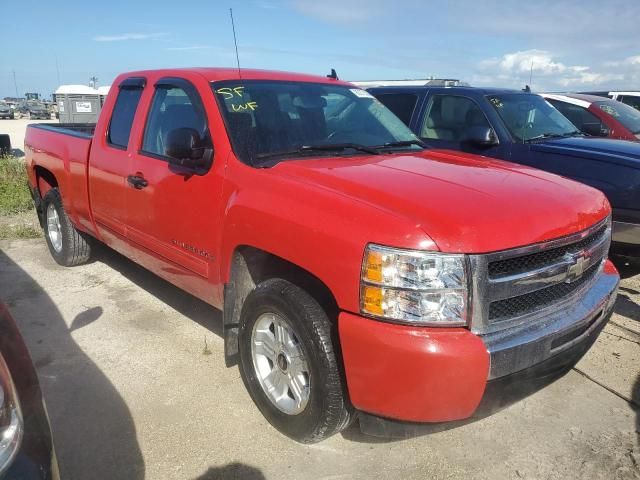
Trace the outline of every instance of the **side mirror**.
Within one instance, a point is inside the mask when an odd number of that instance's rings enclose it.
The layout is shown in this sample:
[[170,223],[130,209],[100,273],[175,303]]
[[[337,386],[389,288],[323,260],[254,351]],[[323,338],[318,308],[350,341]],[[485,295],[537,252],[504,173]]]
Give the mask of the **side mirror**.
[[477,126],[473,126],[468,129],[465,141],[468,143],[473,144],[479,146],[487,147],[495,145],[499,143],[495,133],[491,127]]
[[581,130],[585,133],[591,136],[603,137],[607,137],[611,131],[604,124],[600,123],[583,123]]
[[207,169],[211,161],[213,152],[211,148],[207,148],[203,140],[195,129],[183,127],[172,130],[167,135],[165,145],[165,154],[169,159],[169,163],[172,165],[189,169],[198,170],[205,168]]

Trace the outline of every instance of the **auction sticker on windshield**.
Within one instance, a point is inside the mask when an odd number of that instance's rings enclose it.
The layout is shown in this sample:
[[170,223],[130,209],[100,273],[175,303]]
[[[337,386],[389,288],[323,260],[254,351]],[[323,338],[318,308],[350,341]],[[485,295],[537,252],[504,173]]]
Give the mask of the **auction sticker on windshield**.
[[374,98],[370,93],[365,90],[361,89],[351,89],[349,90],[353,93],[358,97],[363,98]]

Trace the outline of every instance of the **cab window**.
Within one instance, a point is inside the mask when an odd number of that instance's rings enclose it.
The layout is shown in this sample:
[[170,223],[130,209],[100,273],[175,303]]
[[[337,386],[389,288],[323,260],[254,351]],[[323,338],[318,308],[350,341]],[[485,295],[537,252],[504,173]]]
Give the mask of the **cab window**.
[[381,102],[397,116],[401,120],[407,125],[409,125],[418,99],[417,95],[413,94],[406,94],[384,94],[376,95],[376,98]]
[[156,88],[147,120],[143,139],[142,152],[167,158],[166,149],[166,143],[169,132],[179,128],[187,128],[194,129],[204,141],[210,144],[205,113],[199,97],[194,90],[177,86],[159,84]]
[[442,140],[456,142],[460,142],[466,140],[470,127],[482,127],[491,128],[488,120],[478,105],[470,98],[452,95],[433,95],[430,100],[421,130],[420,137],[426,139]]
[[640,96],[623,95],[618,97],[619,101],[628,105],[638,110],[640,110]]
[[143,86],[124,86],[120,88],[112,114],[107,133],[107,143],[118,148],[123,149],[127,148],[133,122],[138,104],[143,90]]
[[592,128],[601,128],[602,124],[599,118],[585,108],[581,106],[565,102],[552,99],[546,100],[558,110],[578,128],[583,131]]

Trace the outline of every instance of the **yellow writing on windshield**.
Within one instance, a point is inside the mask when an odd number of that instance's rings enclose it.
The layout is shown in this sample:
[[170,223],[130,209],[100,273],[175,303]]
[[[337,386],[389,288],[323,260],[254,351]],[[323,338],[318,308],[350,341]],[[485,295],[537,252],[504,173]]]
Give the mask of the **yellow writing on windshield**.
[[255,101],[251,101],[244,104],[231,104],[232,111],[235,112],[239,112],[243,111],[250,110],[252,111],[258,109],[258,105]]
[[216,94],[217,93],[223,96],[225,100],[233,99],[235,96],[242,97],[244,93],[243,92],[245,87],[241,86],[237,86],[235,87],[223,87],[216,90]]

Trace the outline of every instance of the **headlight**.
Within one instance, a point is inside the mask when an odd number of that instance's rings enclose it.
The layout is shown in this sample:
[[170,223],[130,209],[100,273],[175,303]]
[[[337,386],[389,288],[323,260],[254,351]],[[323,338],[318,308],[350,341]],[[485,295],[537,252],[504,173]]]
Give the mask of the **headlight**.
[[0,354],[0,475],[9,467],[19,448],[23,433],[23,420],[15,388],[10,373],[4,360]]
[[439,326],[459,326],[467,324],[468,294],[466,261],[464,255],[457,255],[397,249],[370,244],[366,249],[362,268],[361,279],[360,304],[362,313],[373,316],[405,323]]

